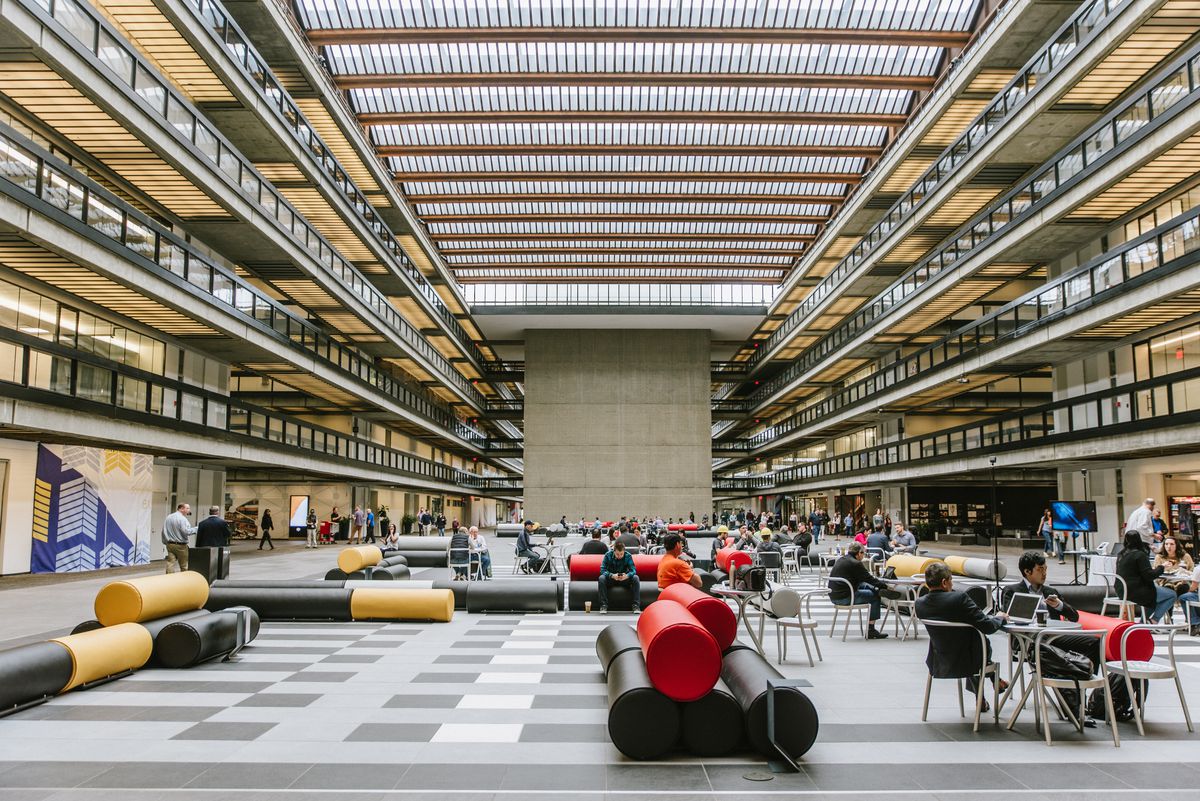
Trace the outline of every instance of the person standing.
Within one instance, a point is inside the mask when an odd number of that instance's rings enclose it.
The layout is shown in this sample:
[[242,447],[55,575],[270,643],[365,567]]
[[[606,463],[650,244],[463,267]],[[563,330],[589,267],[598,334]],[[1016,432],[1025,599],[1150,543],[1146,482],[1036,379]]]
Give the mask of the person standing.
[[273,529],[273,520],[269,509],[264,509],[260,524],[261,539],[258,550],[262,550],[264,545],[269,545],[271,550],[275,549],[271,537],[271,533]]
[[1147,498],[1139,507],[1132,512],[1127,520],[1125,528],[1127,532],[1131,530],[1137,531],[1145,544],[1149,547],[1154,543],[1153,513],[1155,505],[1155,499]]
[[186,503],[179,503],[175,512],[167,516],[164,521],[162,533],[162,540],[166,548],[166,574],[188,570],[188,537],[197,533],[197,529],[189,524],[188,517],[191,513],[190,505]]
[[223,547],[228,545],[231,537],[226,521],[220,515],[220,508],[216,506],[209,506],[208,516],[197,524],[197,534],[196,547]]
[[306,548],[318,548],[318,543],[317,530],[318,518],[315,506],[310,507],[306,522],[307,537]]
[[350,536],[348,540],[349,544],[361,543],[362,531],[365,521],[365,517],[361,507],[355,505],[352,515],[352,523]]
[[376,541],[375,532],[375,515],[372,508],[368,507],[365,514],[365,537],[364,542],[373,543]]
[[1037,535],[1042,537],[1044,544],[1043,553],[1049,559],[1055,555],[1055,547],[1056,539],[1054,535],[1052,523],[1052,517],[1050,509],[1045,509],[1037,527]]
[[436,518],[435,525],[438,531],[438,536],[445,536],[447,521],[443,512],[439,512]]
[[428,510],[422,508],[418,518],[421,529],[421,535],[425,536],[429,535],[433,520],[432,516]]

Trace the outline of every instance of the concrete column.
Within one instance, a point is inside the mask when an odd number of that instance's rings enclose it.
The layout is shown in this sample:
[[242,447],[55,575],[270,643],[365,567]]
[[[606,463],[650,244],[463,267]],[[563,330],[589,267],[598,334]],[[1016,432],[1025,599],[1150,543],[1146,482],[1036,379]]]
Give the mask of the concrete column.
[[568,520],[598,516],[605,520],[625,515],[684,518],[693,511],[698,519],[711,509],[711,463],[710,344],[708,331],[588,330],[530,330],[526,339],[525,461],[526,517],[549,525],[565,514]]

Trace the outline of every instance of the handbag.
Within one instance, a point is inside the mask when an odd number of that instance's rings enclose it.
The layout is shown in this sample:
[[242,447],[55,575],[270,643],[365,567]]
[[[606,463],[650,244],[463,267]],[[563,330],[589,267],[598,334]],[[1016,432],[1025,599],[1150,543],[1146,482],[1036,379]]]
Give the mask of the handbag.
[[1041,643],[1040,650],[1042,671],[1044,675],[1055,678],[1080,681],[1092,678],[1094,674],[1094,666],[1090,659],[1076,652],[1063,649],[1050,643]]
[[764,592],[767,586],[766,575],[766,568],[760,566],[740,565],[734,575],[733,585],[735,590],[758,592]]

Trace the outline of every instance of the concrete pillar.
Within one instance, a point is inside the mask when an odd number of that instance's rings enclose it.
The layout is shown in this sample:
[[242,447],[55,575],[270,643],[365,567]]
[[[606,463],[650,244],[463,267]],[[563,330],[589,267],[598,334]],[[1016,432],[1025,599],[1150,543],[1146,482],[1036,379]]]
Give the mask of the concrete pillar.
[[612,519],[625,515],[684,518],[693,511],[698,519],[711,509],[711,463],[710,344],[708,331],[586,330],[530,330],[526,339],[525,461],[525,516],[547,525],[563,516]]

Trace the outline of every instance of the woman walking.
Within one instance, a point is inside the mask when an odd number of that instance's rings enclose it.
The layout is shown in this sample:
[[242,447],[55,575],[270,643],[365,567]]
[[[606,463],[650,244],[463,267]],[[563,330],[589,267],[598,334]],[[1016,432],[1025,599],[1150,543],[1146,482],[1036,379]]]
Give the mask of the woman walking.
[[271,537],[271,533],[273,529],[273,520],[269,509],[264,509],[260,523],[261,539],[257,550],[262,550],[264,545],[269,545],[271,550],[275,549]]
[[314,506],[310,508],[307,518],[307,539],[306,548],[318,548],[317,530],[318,517]]

